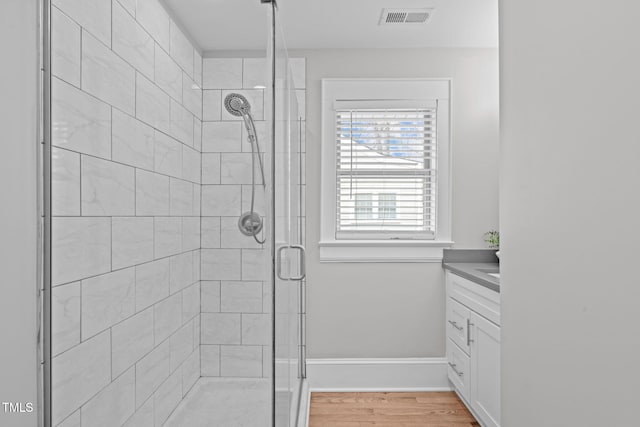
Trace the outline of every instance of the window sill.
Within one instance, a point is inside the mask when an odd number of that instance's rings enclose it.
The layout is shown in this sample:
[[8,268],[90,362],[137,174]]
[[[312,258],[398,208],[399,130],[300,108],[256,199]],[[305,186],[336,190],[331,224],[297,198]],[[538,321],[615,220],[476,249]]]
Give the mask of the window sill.
[[453,246],[453,241],[433,240],[331,240],[319,242],[320,262],[372,262],[431,263],[442,262],[443,249]]

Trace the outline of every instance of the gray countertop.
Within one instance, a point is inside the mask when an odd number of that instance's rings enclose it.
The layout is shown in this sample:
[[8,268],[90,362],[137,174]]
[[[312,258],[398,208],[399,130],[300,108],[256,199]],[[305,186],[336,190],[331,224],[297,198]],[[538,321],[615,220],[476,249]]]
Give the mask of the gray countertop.
[[490,262],[443,262],[443,267],[458,275],[496,292],[500,292],[500,282],[499,278],[490,276],[486,270],[490,270],[489,272],[499,271],[499,264]]

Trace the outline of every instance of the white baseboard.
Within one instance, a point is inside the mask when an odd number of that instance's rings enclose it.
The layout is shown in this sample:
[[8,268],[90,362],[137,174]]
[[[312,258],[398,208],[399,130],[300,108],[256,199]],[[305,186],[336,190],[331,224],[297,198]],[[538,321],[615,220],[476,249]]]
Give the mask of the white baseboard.
[[448,391],[452,389],[447,377],[447,363],[445,358],[391,358],[379,359],[350,358],[346,359],[307,359],[307,375],[310,391],[409,391]]

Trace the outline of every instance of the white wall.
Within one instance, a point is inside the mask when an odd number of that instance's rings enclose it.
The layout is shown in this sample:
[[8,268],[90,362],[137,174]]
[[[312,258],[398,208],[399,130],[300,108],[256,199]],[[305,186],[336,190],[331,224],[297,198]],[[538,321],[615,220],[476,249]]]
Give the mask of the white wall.
[[453,163],[453,237],[457,247],[468,248],[486,247],[482,234],[498,225],[498,60],[497,49],[434,49],[362,50],[341,49],[294,51],[291,55],[307,57],[307,231],[308,261],[307,330],[308,358],[356,357],[423,357],[444,355],[444,280],[440,264],[379,264],[320,263],[318,254],[320,198],[320,152],[321,118],[320,79],[334,77],[390,78],[453,77],[452,119]]
[[502,241],[502,425],[506,427],[607,426],[625,427],[638,426],[640,371],[636,368],[640,350],[638,327],[640,280],[635,267],[638,263],[640,232],[640,133],[637,126],[640,115],[640,45],[640,3],[618,0],[604,4],[593,0],[543,1],[501,0],[501,204],[500,209]]
[[[3,59],[0,69],[0,126],[2,132],[2,153],[0,157],[0,198],[2,205],[0,214],[0,402],[32,402],[35,408],[37,401],[37,251],[37,233],[38,227],[37,204],[37,150],[39,145],[37,140],[38,66],[37,1],[5,0],[0,3],[0,43]],[[4,405],[0,405],[0,425],[32,427],[37,425],[37,416],[35,412],[28,414],[7,414],[4,410]]]

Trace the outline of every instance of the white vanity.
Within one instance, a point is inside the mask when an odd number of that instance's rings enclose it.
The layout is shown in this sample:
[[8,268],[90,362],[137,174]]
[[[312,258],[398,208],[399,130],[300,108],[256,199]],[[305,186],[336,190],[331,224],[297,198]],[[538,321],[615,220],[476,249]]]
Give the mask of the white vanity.
[[[490,274],[486,270],[471,264],[465,264],[469,271],[460,270],[451,265],[446,265],[446,354],[448,365],[448,376],[458,394],[483,427],[500,427],[500,293],[490,287],[487,279],[481,276]],[[476,280],[469,280],[461,275],[469,277]],[[495,278],[489,282],[497,283]],[[477,272],[474,278],[473,269]]]

